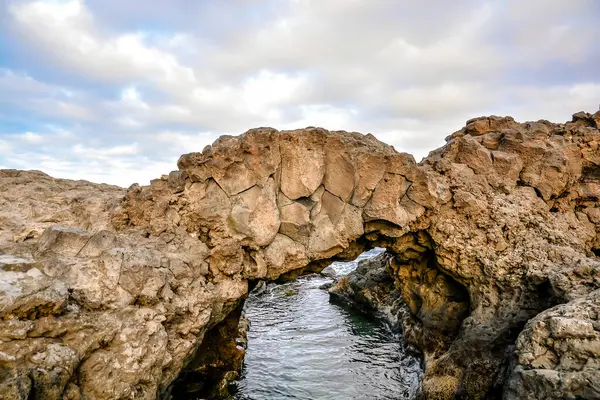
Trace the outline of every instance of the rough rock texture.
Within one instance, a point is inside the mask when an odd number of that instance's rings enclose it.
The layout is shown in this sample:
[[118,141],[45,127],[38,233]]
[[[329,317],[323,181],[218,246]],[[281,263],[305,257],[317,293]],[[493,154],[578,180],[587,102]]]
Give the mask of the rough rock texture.
[[586,296],[543,312],[528,322],[517,341],[516,361],[517,365],[509,379],[505,393],[505,400],[529,398],[550,399],[600,399],[600,291],[597,290]]
[[223,398],[229,396],[229,384],[238,378],[242,368],[247,344],[247,332],[249,328],[249,322],[242,312],[243,302],[222,321],[209,331],[205,335],[200,346],[197,350],[192,362],[186,365],[172,386],[169,395],[174,399],[186,399],[195,400],[201,398]]
[[360,260],[355,270],[346,275],[332,277],[336,283],[326,285],[332,298],[342,300],[342,302],[349,303],[367,314],[377,316],[395,330],[400,330],[408,326],[409,322],[403,323],[403,318],[410,318],[410,311],[402,299],[401,293],[396,287],[392,269],[393,255],[383,252],[369,259]]
[[[396,289],[422,330],[414,339],[424,354],[423,395],[429,398],[478,398],[498,396],[507,375],[513,376],[510,362],[515,340],[529,319],[554,305],[573,301],[592,302],[585,296],[600,286],[600,263],[594,254],[600,252],[600,133],[597,128],[600,114],[579,113],[566,125],[542,121],[520,124],[508,117],[474,118],[421,164],[368,135],[311,128],[282,132],[266,128],[253,129],[238,137],[223,136],[202,152],[181,156],[177,170],[145,186],[134,185],[127,190],[81,182],[58,181],[39,173],[7,171],[0,172],[0,242],[2,294],[0,298],[0,392],[4,398],[149,399],[168,395],[171,384],[185,367],[197,363],[204,336],[241,305],[250,284],[258,280],[274,280],[325,267],[330,261],[354,259],[362,250],[375,246],[384,247],[395,257],[390,266]],[[526,358],[518,356],[513,371],[528,370]],[[539,385],[522,383],[511,386],[519,390]]]
[[[393,255],[383,252],[372,258],[359,261],[357,268],[348,274],[340,276],[332,276],[335,282],[326,286],[333,301],[339,301],[358,309],[367,314],[377,317],[389,326],[392,330],[401,332],[403,342],[411,352],[422,353],[423,345],[423,323],[417,319],[403,299],[402,292],[395,277],[394,265],[396,261]],[[453,338],[456,334],[457,326],[447,337]],[[443,332],[436,332],[442,337],[437,340],[444,340]]]
[[153,399],[166,394],[168,388],[201,344],[203,336],[237,307],[247,291],[247,282],[240,279],[212,282],[208,280],[207,246],[197,239],[187,236],[164,238],[149,237],[143,232],[116,233],[108,214],[116,212],[127,191],[121,188],[55,179],[40,172],[0,171],[0,234],[3,239],[0,246],[0,399],[81,399]]

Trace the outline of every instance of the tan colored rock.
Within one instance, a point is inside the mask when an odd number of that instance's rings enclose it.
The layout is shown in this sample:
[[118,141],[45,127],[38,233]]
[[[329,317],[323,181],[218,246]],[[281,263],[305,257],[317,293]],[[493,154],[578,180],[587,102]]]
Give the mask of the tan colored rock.
[[293,200],[309,196],[320,186],[324,178],[325,170],[324,138],[319,130],[311,130],[303,135],[298,135],[296,131],[283,132],[280,134],[281,170],[281,191],[289,198]]
[[78,254],[90,239],[89,233],[84,230],[80,229],[61,226],[52,226],[44,231],[44,234],[40,237],[37,251],[39,253],[43,253],[51,249],[55,252],[69,256],[74,256]]
[[308,260],[305,247],[284,235],[277,234],[275,238],[271,244],[264,249],[264,258],[266,262],[268,271],[267,276],[268,278],[273,279],[288,271],[303,267],[308,264]]
[[483,201],[478,199],[470,193],[460,190],[456,190],[453,196],[455,207],[461,210],[462,213],[469,215],[476,215],[484,211],[487,205]]
[[82,257],[96,257],[101,255],[105,251],[110,250],[115,247],[118,247],[118,242],[116,236],[112,231],[103,230],[98,232],[88,239],[84,246],[78,252],[76,255]]
[[274,174],[276,167],[280,164],[279,147],[274,145],[273,136],[279,134],[275,130],[268,128],[260,128],[249,131],[240,139],[229,136],[224,136],[218,139],[213,145],[208,147],[203,153],[193,153],[182,156],[178,162],[179,168],[187,174],[195,182],[203,182],[210,178],[214,179],[225,192],[230,196],[237,194],[259,183],[263,183],[270,175]]
[[234,275],[243,271],[244,267],[244,252],[240,247],[230,241],[229,243],[215,247],[211,250],[211,254],[209,258],[209,263],[211,271],[214,275],[218,275],[220,271],[226,275]]
[[362,216],[362,211],[361,209],[350,204],[345,204],[342,213],[335,223],[336,228],[344,244],[344,248],[351,246],[353,242],[361,237],[364,233],[364,222]]
[[346,203],[335,195],[326,190],[325,190],[322,195],[320,200],[322,204],[320,212],[328,215],[330,220],[334,225],[338,224],[342,216]]
[[457,162],[466,164],[477,174],[484,174],[492,168],[492,161],[490,153],[485,147],[480,144],[475,139],[468,137],[458,139],[458,148],[456,160]]
[[40,270],[34,267],[25,272],[3,271],[0,272],[1,281],[0,288],[2,295],[0,299],[0,318],[5,319],[17,318],[18,319],[33,319],[51,315],[58,315],[62,313],[67,305],[68,294],[66,285],[60,281],[56,281],[42,273]]
[[488,117],[481,117],[468,120],[464,129],[465,134],[473,136],[479,136],[485,134],[491,133],[517,125],[512,117],[504,117],[492,116]]
[[319,213],[312,221],[313,229],[309,241],[308,249],[310,258],[316,260],[329,258],[343,251],[343,242],[338,233],[335,226],[328,215],[325,213]]
[[261,251],[254,251],[252,252],[247,252],[244,254],[243,269],[242,277],[247,278],[261,279],[267,277],[268,269],[263,252]]
[[[88,309],[102,309],[107,307],[114,308],[122,308],[133,302],[134,296],[125,289],[121,284],[127,281],[129,275],[124,273],[123,281],[120,280],[121,276],[124,254],[123,252],[116,249],[111,249],[96,260],[87,260],[78,264],[76,268],[69,269],[67,277],[71,291],[71,297],[76,300],[79,304],[85,304]],[[139,279],[144,279],[140,275]]]
[[410,185],[404,176],[390,173],[386,173],[375,189],[371,198],[364,208],[363,212],[365,221],[381,220],[388,221],[400,227],[406,227],[410,218],[406,210],[400,207],[399,202],[406,193]]
[[307,201],[294,201],[279,208],[281,223],[279,230],[279,232],[300,243],[306,244],[310,235],[310,211],[312,207],[309,208]]
[[329,192],[338,197],[343,201],[348,202],[354,190],[355,169],[353,161],[350,155],[345,148],[344,144],[340,138],[333,136],[328,139],[325,148],[325,172],[323,182],[325,189]]
[[[564,125],[540,121],[520,124],[508,117],[486,117],[468,121],[466,127],[448,137],[446,146],[432,152],[421,164],[368,135],[312,128],[281,132],[268,128],[255,129],[236,137],[224,136],[201,152],[181,156],[178,170],[153,181],[147,186],[132,185],[129,189],[56,179],[35,171],[0,170],[0,366],[6,379],[0,383],[0,397],[27,398],[39,393],[48,398],[161,398],[194,356],[205,337],[214,337],[216,327],[237,309],[248,292],[249,282],[278,279],[320,269],[331,261],[351,258],[372,245],[387,248],[394,260],[386,283],[402,305],[405,336],[424,353],[424,398],[485,398],[501,390],[504,370],[512,377],[506,395],[592,398],[597,371],[595,339],[598,330],[595,316],[583,312],[594,307],[589,294],[600,287],[600,213],[600,177],[597,115],[580,114]],[[513,372],[508,351],[522,327],[533,317],[517,344],[519,359]],[[545,312],[550,306],[568,302],[567,308]],[[562,355],[558,364],[551,354]],[[367,293],[384,293],[372,287]]]
[[279,211],[276,202],[276,187],[273,179],[269,178],[263,187],[255,186],[233,197],[233,204],[231,212],[231,219],[233,227],[235,231],[244,235],[249,239],[251,244],[257,246],[265,246],[272,242],[279,229],[280,225]]
[[210,179],[202,183],[193,183],[186,192],[186,205],[189,205],[185,211],[181,214],[181,220],[179,224],[184,226],[188,232],[201,232],[203,227],[214,226],[207,234],[216,246],[221,240],[226,240],[234,235],[232,228],[227,221],[231,212],[231,200],[215,181]]
[[517,340],[516,359],[517,365],[508,381],[505,393],[505,399],[537,398],[552,399],[577,398],[594,398],[600,395],[600,370],[600,327],[599,322],[600,290],[581,298],[545,311],[529,321]]
[[523,162],[516,154],[512,154],[499,151],[493,151],[491,154],[493,161],[493,173],[497,175],[498,179],[497,183],[492,180],[490,181],[510,193],[515,188],[519,180],[521,171],[523,167]]
[[355,180],[356,186],[352,199],[352,204],[359,207],[364,207],[368,201],[373,191],[384,175],[387,163],[385,159],[375,154],[370,154],[367,152],[357,154],[356,163],[357,163]]

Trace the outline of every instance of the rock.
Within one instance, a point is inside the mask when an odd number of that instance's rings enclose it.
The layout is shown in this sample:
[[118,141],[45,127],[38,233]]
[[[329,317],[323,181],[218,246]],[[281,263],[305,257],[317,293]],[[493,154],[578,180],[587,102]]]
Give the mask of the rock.
[[90,239],[91,235],[86,231],[81,229],[62,226],[52,226],[45,230],[38,243],[38,253],[40,254],[50,250],[62,255],[75,256],[80,252]]
[[600,398],[600,290],[583,297],[545,311],[529,321],[516,342],[515,367],[506,385],[504,399],[540,398],[549,399],[582,398],[589,399]]
[[168,184],[171,189],[174,193],[178,193],[182,192],[185,188],[186,180],[187,177],[185,171],[172,171],[168,176]]
[[390,266],[393,256],[384,252],[372,258],[360,261],[356,269],[349,274],[338,278],[336,283],[328,290],[331,296],[352,304],[369,314],[375,314],[395,329],[402,329],[401,321],[407,311],[405,305],[401,300],[401,296],[394,286],[393,273]]
[[331,136],[327,141],[325,148],[326,152],[325,157],[325,172],[323,182],[325,189],[345,202],[348,202],[353,192],[355,185],[355,167],[353,164],[351,156],[346,150],[343,142],[339,137]]
[[208,179],[214,179],[223,190],[230,196],[240,193],[259,183],[263,182],[274,173],[276,168],[280,163],[279,146],[274,146],[273,136],[279,134],[272,128],[259,128],[246,132],[241,141],[231,136],[224,136],[218,139],[212,147],[208,146],[203,153],[192,153],[182,156],[178,162],[179,168],[194,182],[204,182]]
[[321,184],[323,180],[325,172],[324,135],[319,135],[319,131],[313,130],[309,130],[305,134],[299,135],[294,131],[283,134],[280,143],[280,147],[282,163],[281,168],[281,191],[289,198],[293,200],[310,196]]
[[306,253],[306,249],[300,244],[294,241],[285,235],[277,234],[275,238],[271,244],[264,249],[264,256],[268,269],[267,277],[270,279],[275,279],[285,272],[303,267],[309,262]]
[[409,222],[409,214],[404,208],[400,206],[399,202],[406,193],[410,185],[404,176],[400,175],[387,173],[383,177],[374,191],[371,198],[364,208],[364,217],[365,221],[382,220],[388,221],[400,227],[406,227]]
[[62,314],[67,304],[68,297],[67,288],[61,281],[56,281],[45,275],[38,268],[32,268],[24,272],[4,271],[0,272],[0,293],[2,293],[0,300],[0,318],[5,319],[35,319],[46,316]]
[[39,267],[40,265],[33,258],[29,257],[25,258],[16,256],[9,254],[0,255],[0,269],[7,271],[25,272],[32,268]]
[[184,369],[169,391],[170,398],[176,398],[193,396],[197,398],[226,398],[228,394],[228,385],[233,381],[238,378],[241,372],[247,343],[247,332],[249,328],[249,323],[242,310],[243,301],[221,322],[205,334],[202,343],[195,356]]
[[[227,358],[240,361],[231,329],[212,340],[216,328],[240,319],[235,312],[255,282],[289,279],[306,272],[318,272],[334,261],[350,261],[369,247],[387,248],[379,263],[362,263],[354,274],[338,283],[339,294],[351,298],[402,328],[406,340],[422,353],[424,370],[422,391],[425,398],[491,398],[506,390],[506,398],[545,396],[552,398],[596,398],[599,364],[596,360],[597,315],[592,313],[600,283],[600,139],[596,115],[576,114],[571,122],[556,125],[545,121],[518,123],[509,117],[485,117],[471,120],[421,163],[366,134],[311,128],[289,131],[258,127],[239,136],[223,136],[201,153],[184,154],[178,161],[179,170],[152,181],[149,186],[132,185],[129,189],[52,178],[37,171],[0,170],[0,372],[1,398],[147,398],[168,397],[173,383],[183,371],[209,371],[212,365],[227,365]],[[227,367],[210,376],[217,394],[237,372]],[[208,342],[228,347],[209,358]]]
[[504,129],[517,125],[512,117],[505,117],[492,116],[488,117],[481,117],[472,119],[467,121],[464,131],[465,135],[478,136],[495,132]]
[[351,203],[356,206],[363,208],[370,198],[373,191],[375,189],[385,173],[386,161],[384,157],[381,157],[375,154],[359,153],[356,159],[355,186],[355,190],[352,197]]
[[118,246],[118,242],[116,236],[112,231],[103,230],[98,232],[88,239],[88,240],[78,253],[76,255],[83,257],[97,257],[101,255],[104,251],[108,251]]
[[[293,201],[288,204],[280,206],[279,211],[281,223],[279,230],[280,233],[287,236],[297,242],[307,245],[310,235],[310,212],[314,203],[305,201]],[[279,195],[282,197],[285,195],[281,194]]]
[[276,196],[274,180],[270,177],[264,187],[254,186],[241,193],[234,197],[231,213],[231,220],[236,231],[246,236],[252,245],[259,246],[265,246],[272,242],[280,227],[279,211],[276,202]]

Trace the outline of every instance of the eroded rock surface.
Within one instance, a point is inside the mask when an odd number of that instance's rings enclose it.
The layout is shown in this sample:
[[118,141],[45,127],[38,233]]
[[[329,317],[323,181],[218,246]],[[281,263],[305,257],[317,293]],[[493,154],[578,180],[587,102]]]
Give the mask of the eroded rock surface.
[[[477,398],[500,396],[506,377],[531,368],[520,355],[516,364],[510,362],[516,338],[530,318],[559,303],[594,301],[586,295],[600,287],[600,264],[595,255],[600,249],[600,134],[597,123],[600,115],[578,114],[566,125],[542,121],[519,124],[510,118],[488,117],[471,120],[421,163],[368,135],[311,128],[281,132],[268,128],[253,129],[238,137],[223,136],[202,152],[181,156],[177,170],[145,186],[134,185],[127,189],[54,179],[38,172],[0,171],[0,278],[2,293],[0,297],[0,392],[4,398],[82,399],[152,399],[168,395],[170,385],[185,367],[198,364],[204,336],[240,306],[253,281],[289,278],[305,271],[320,270],[333,260],[351,260],[367,248],[384,246],[393,257],[388,268],[396,290],[420,328],[411,340],[422,349],[424,360],[423,396],[430,398]],[[547,369],[563,373],[557,363]],[[511,387],[530,387],[524,382]],[[523,379],[538,379],[522,373]]]
[[371,315],[375,315],[385,322],[394,330],[400,330],[408,326],[408,322],[402,322],[403,318],[410,318],[410,312],[402,297],[401,292],[396,288],[394,275],[391,265],[393,258],[391,254],[384,252],[372,258],[359,261],[357,268],[347,275],[333,276],[335,283],[328,286],[330,295],[335,299],[339,299],[343,302],[351,304],[365,313]]
[[554,399],[600,399],[600,291],[597,290],[586,296],[543,312],[528,322],[517,341],[516,362],[517,366],[512,373],[507,384],[505,399],[523,399],[527,398]]

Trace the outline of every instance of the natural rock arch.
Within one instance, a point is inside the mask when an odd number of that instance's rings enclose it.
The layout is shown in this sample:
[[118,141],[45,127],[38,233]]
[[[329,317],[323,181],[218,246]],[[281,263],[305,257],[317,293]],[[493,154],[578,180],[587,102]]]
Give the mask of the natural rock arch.
[[[447,398],[459,395],[475,398],[496,394],[508,375],[511,348],[527,320],[550,306],[580,297],[600,286],[600,265],[592,253],[600,248],[597,173],[600,165],[598,115],[576,114],[572,122],[559,125],[543,121],[519,124],[510,118],[489,117],[468,121],[466,127],[447,138],[447,144],[420,163],[367,135],[314,128],[282,132],[267,128],[254,129],[238,137],[223,136],[201,153],[184,154],[177,163],[180,169],[143,187],[134,185],[126,191],[103,187],[101,205],[85,198],[66,204],[52,219],[36,220],[44,235],[25,232],[23,241],[0,249],[28,262],[4,262],[19,293],[3,303],[0,315],[4,331],[2,370],[7,379],[1,393],[48,398],[153,398],[164,393],[184,366],[193,358],[206,332],[228,316],[247,294],[249,282],[320,269],[335,259],[354,259],[365,247],[382,246],[394,255],[394,277],[419,333],[409,339],[424,351],[425,373],[423,388],[425,396]],[[25,179],[47,182],[52,178],[9,171],[2,174],[7,194]],[[68,197],[73,188],[63,181],[53,181],[39,191]],[[85,227],[88,231],[47,226],[48,222]],[[517,367],[511,379],[520,380],[523,374]],[[33,194],[24,209],[38,201]],[[531,361],[527,369],[540,368]]]

